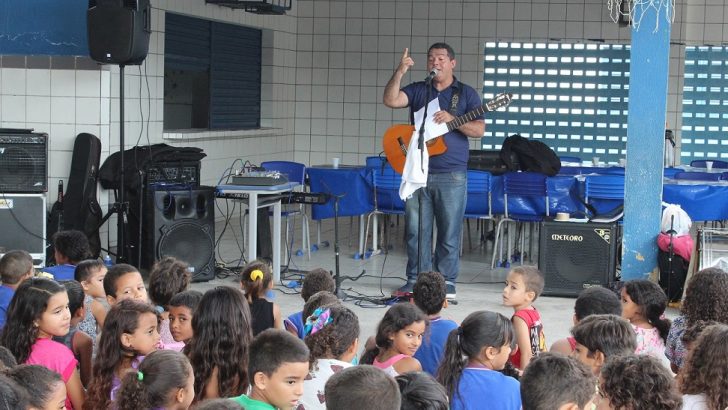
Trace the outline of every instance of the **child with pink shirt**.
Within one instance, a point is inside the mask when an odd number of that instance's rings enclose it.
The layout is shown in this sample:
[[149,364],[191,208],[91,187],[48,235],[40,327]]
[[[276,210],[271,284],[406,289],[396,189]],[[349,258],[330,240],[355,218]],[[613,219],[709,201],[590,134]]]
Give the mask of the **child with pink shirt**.
[[410,303],[398,303],[390,308],[379,323],[375,339],[377,345],[363,353],[361,364],[371,364],[393,377],[411,371],[422,371],[421,363],[413,356],[422,343],[423,337],[429,325],[428,317],[417,307]]
[[51,340],[55,336],[64,336],[69,332],[71,316],[68,296],[65,288],[53,280],[42,278],[32,278],[23,282],[18,288],[8,308],[7,321],[0,338],[0,344],[8,348],[20,363],[41,365],[59,374],[65,384],[67,392],[66,409],[81,409],[86,398],[77,367],[78,362],[72,351],[62,344]]

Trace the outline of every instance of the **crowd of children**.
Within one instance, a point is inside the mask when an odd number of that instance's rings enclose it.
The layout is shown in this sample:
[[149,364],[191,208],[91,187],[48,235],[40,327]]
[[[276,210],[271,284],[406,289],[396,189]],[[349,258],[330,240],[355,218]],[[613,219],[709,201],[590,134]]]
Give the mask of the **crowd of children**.
[[191,275],[188,265],[171,257],[156,262],[146,282],[132,265],[116,264],[109,268],[99,261],[78,259],[88,245],[70,235],[56,235],[54,242],[60,270],[49,270],[53,278],[35,277],[30,255],[22,251],[8,251],[0,260],[0,409],[266,409],[306,410],[487,409],[726,409],[728,403],[728,273],[714,267],[696,273],[687,285],[680,316],[672,323],[663,316],[668,300],[660,287],[649,280],[626,281],[618,291],[604,288],[586,288],[575,301],[571,336],[555,342],[546,353],[545,327],[535,304],[544,287],[543,275],[533,266],[519,266],[509,270],[502,293],[502,305],[514,309],[511,317],[485,310],[473,311],[459,324],[441,315],[448,305],[445,282],[439,272],[421,272],[413,288],[412,299],[388,307],[359,360],[361,335],[358,316],[332,293],[335,286],[330,274],[318,268],[303,279],[303,309],[284,319],[279,306],[266,297],[273,285],[271,269],[264,261],[253,261],[240,272],[240,287],[218,286],[203,293],[189,289]]

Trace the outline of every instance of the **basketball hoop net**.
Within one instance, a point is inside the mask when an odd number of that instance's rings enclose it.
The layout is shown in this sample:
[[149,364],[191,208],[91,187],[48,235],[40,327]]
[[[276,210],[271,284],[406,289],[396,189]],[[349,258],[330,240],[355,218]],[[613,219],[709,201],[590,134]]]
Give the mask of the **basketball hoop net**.
[[647,12],[651,9],[655,9],[655,26],[653,33],[657,32],[659,28],[660,13],[664,11],[664,17],[668,25],[674,22],[675,15],[674,11],[675,7],[675,0],[607,0],[607,6],[610,16],[615,23],[626,20],[630,23],[635,30],[639,30],[641,23]]

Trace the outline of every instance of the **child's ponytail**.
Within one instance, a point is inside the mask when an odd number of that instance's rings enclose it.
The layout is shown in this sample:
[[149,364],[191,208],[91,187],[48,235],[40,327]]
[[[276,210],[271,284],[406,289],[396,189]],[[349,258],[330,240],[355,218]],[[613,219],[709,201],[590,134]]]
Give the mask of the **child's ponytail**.
[[339,305],[335,306],[325,306],[317,309],[306,320],[304,329],[306,334],[304,341],[310,352],[309,359],[310,367],[313,371],[316,360],[327,357],[338,359],[352,346],[359,337],[360,328],[358,318],[355,313],[346,307]]
[[445,389],[451,403],[457,390],[458,382],[467,363],[466,353],[462,351],[460,341],[463,331],[463,327],[458,327],[450,332],[446,342],[442,360],[437,372],[437,380]]
[[152,407],[148,399],[148,394],[147,389],[143,382],[143,378],[144,374],[142,372],[129,370],[122,379],[122,383],[116,398],[116,407],[118,410],[147,409],[153,408]]
[[150,353],[140,365],[138,371],[131,370],[124,375],[121,386],[116,398],[116,410],[132,410],[162,408],[167,406],[170,394],[174,390],[186,387],[188,379],[192,371],[189,361],[183,354],[170,350],[161,350]]
[[240,274],[241,285],[245,291],[246,297],[249,303],[259,298],[262,293],[267,289],[268,289],[272,280],[272,273],[268,265],[262,261],[257,260],[248,264]]
[[458,387],[461,375],[470,360],[477,359],[483,348],[488,347],[500,348],[508,344],[513,348],[516,342],[513,327],[511,321],[501,314],[487,311],[476,311],[467,316],[463,321],[460,327],[451,331],[446,342],[443,358],[437,373],[437,379],[446,389],[450,403],[459,394]]
[[365,364],[372,365],[374,361],[374,359],[378,356],[380,352],[380,348],[378,346],[374,346],[374,347],[366,350],[362,355],[362,356],[359,361],[360,364]]
[[625,283],[625,291],[639,308],[644,319],[658,330],[660,336],[665,342],[671,326],[671,321],[663,316],[667,305],[667,297],[662,289],[654,282],[647,280],[632,280]]

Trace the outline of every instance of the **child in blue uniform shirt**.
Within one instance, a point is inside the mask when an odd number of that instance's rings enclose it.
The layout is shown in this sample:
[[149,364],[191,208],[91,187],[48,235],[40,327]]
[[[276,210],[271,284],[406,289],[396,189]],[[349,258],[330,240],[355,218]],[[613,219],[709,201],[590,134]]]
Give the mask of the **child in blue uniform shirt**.
[[420,362],[423,370],[434,377],[440,364],[448,335],[452,330],[458,327],[456,322],[441,317],[441,310],[447,307],[445,280],[439,272],[421,272],[413,288],[413,301],[428,317],[431,325],[414,357]]

